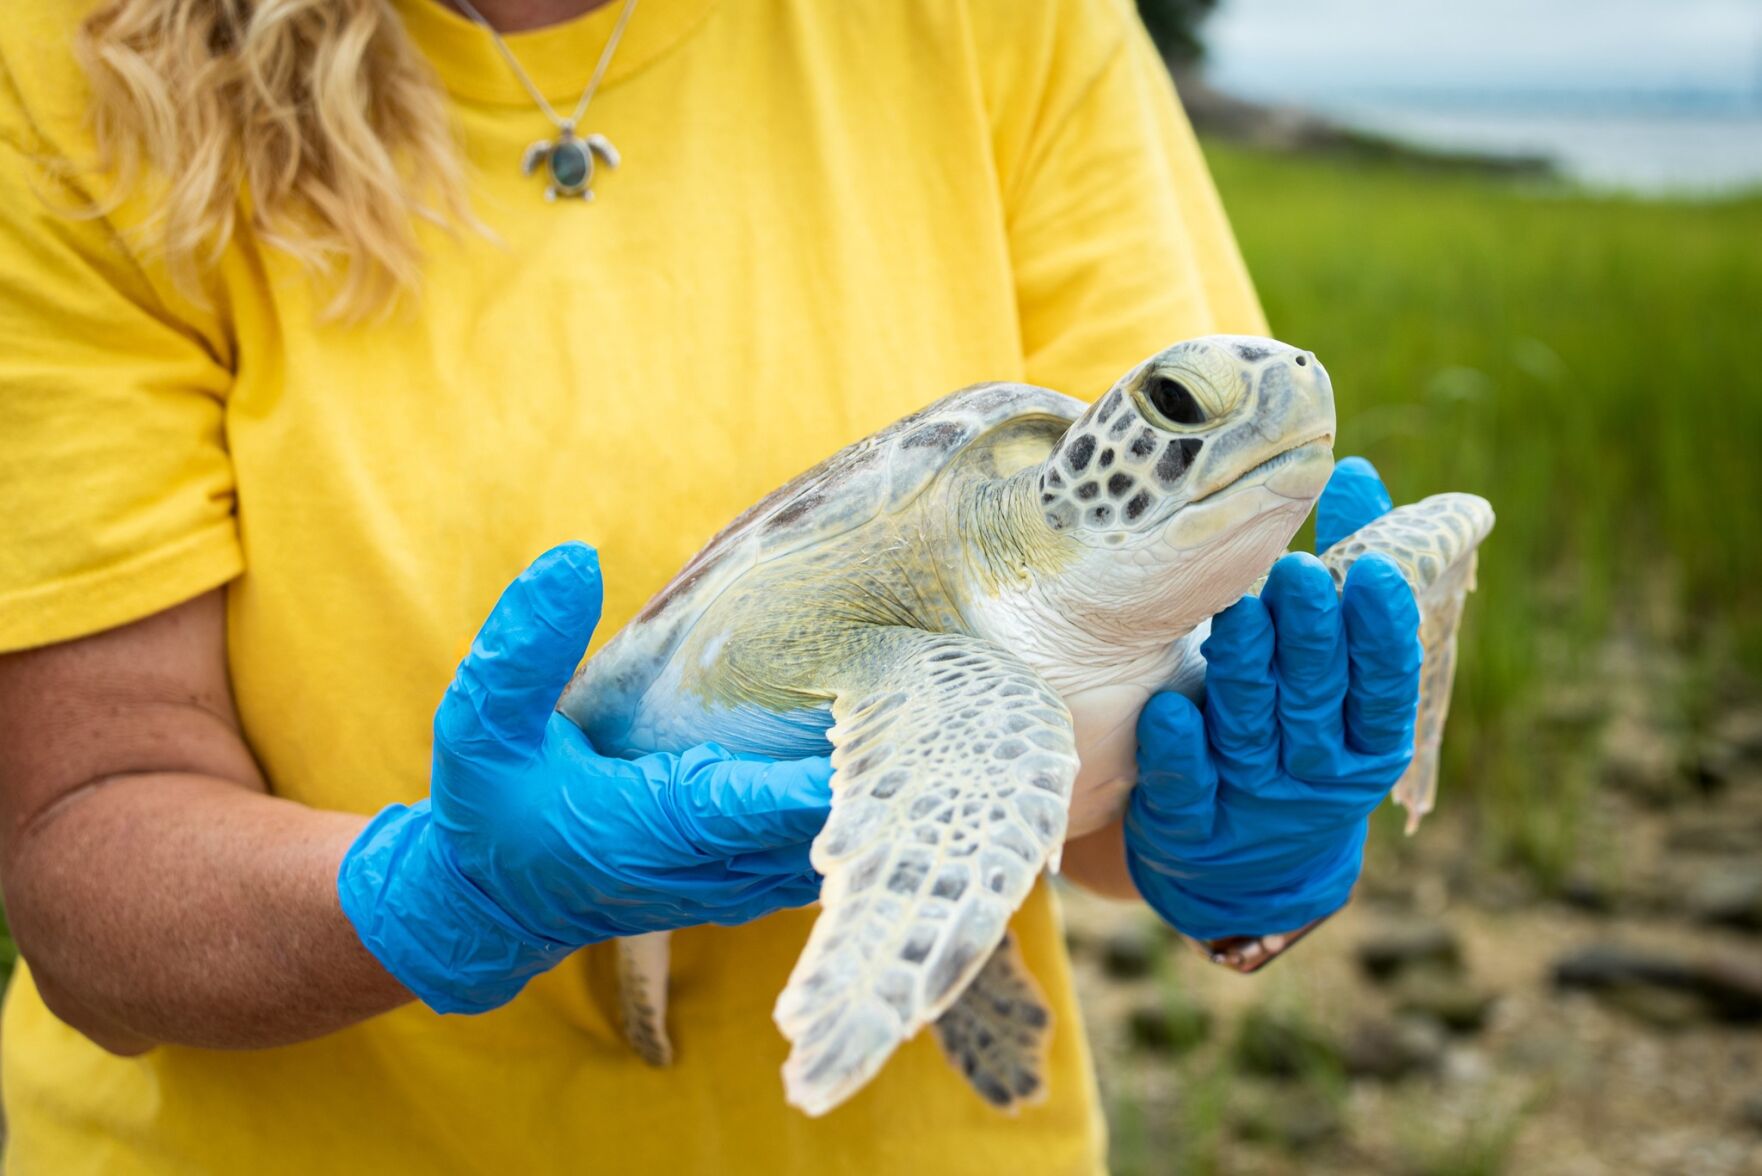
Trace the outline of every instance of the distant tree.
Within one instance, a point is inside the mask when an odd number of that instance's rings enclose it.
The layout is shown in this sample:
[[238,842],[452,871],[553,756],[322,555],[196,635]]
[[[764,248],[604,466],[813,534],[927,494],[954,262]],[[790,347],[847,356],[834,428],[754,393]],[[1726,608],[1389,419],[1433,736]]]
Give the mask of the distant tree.
[[1204,46],[1198,35],[1199,27],[1217,6],[1219,0],[1137,0],[1139,13],[1164,58],[1173,65],[1193,65],[1204,57]]

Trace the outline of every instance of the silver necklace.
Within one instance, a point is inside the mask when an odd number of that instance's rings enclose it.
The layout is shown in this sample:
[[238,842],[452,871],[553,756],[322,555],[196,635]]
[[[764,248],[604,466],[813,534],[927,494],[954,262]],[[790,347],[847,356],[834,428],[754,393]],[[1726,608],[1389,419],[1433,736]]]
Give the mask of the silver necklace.
[[592,186],[596,158],[612,169],[618,166],[621,158],[612,143],[602,134],[577,135],[576,129],[595,95],[638,1],[626,0],[594,71],[569,119],[561,118],[538,88],[495,28],[466,0],[452,0],[462,11],[490,34],[494,44],[528,94],[560,133],[555,139],[535,142],[526,150],[522,163],[522,173],[530,177],[543,165],[547,171],[546,201],[571,197],[593,200]]

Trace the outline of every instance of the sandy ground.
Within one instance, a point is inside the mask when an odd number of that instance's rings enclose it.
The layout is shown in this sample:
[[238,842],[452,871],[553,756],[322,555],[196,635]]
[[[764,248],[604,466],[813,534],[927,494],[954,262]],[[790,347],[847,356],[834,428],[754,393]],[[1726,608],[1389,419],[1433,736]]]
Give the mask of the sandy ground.
[[[1598,1176],[1603,1173],[1762,1174],[1762,1028],[1710,1021],[1695,1001],[1651,991],[1628,1003],[1555,986],[1553,964],[1578,948],[1611,943],[1682,959],[1716,958],[1762,972],[1762,936],[1694,925],[1656,897],[1626,900],[1618,914],[1595,914],[1559,901],[1527,900],[1520,879],[1481,878],[1465,897],[1434,868],[1373,861],[1360,895],[1349,908],[1257,976],[1242,977],[1216,967],[1156,931],[1144,911],[1070,891],[1065,902],[1082,997],[1114,1126],[1116,1170],[1124,1172],[1509,1172]],[[1365,1020],[1389,1021],[1398,989],[1369,981],[1357,960],[1359,945],[1416,924],[1440,924],[1453,932],[1463,958],[1456,985],[1493,999],[1480,1030],[1449,1034],[1434,1071],[1392,1081],[1329,1072],[1274,1082],[1236,1072],[1232,1045],[1243,1017],[1267,1008],[1310,1027],[1325,1042],[1346,1043]],[[1209,1039],[1186,1052],[1158,1053],[1133,1044],[1127,1021],[1134,1007],[1172,1003],[1211,1011]],[[1666,821],[1632,835],[1630,878],[1669,888],[1668,858]],[[1121,981],[1103,965],[1109,942],[1122,937],[1160,945],[1153,975]],[[1294,1126],[1292,1139],[1259,1140],[1253,1123],[1267,1116]],[[1427,828],[1420,835],[1460,845],[1463,831]]]

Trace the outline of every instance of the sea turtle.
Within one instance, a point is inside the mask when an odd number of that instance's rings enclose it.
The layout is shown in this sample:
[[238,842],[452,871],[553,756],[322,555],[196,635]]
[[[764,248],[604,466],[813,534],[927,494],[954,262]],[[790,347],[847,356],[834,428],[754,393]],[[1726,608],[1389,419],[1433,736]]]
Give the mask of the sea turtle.
[[[824,907],[774,1013],[793,1049],[783,1071],[788,1100],[818,1115],[860,1089],[901,1041],[934,1022],[943,1048],[987,1101],[1011,1109],[1041,1094],[1050,1014],[1007,936],[1007,921],[1067,839],[1099,829],[1119,813],[1134,778],[1135,719],[1151,692],[1166,686],[1196,692],[1204,673],[1198,649],[1211,616],[1257,585],[1308,513],[1331,472],[1335,418],[1330,378],[1311,353],[1266,338],[1219,336],[1177,343],[1131,369],[1093,406],[1046,389],[1008,382],[966,388],[854,444],[766,497],[722,531],[575,677],[558,705],[606,753],[637,754],[714,741],[732,752],[803,757],[833,749],[833,809],[812,850]],[[1329,553],[1336,576],[1368,549],[1396,556],[1421,600],[1427,656],[1417,763],[1398,793],[1416,814],[1427,808],[1449,682],[1451,648],[1476,546],[1492,525],[1488,504],[1470,495],[1442,495],[1393,512]],[[621,942],[624,1031],[645,1059],[667,1062],[665,934]]]

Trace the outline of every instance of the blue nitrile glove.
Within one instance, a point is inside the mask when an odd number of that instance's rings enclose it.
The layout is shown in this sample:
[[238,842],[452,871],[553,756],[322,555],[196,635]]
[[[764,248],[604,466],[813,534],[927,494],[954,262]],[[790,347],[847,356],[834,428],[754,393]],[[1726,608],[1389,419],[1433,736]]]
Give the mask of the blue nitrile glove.
[[[1394,562],[1374,553],[1355,562],[1341,594],[1318,558],[1297,553],[1278,561],[1259,597],[1245,597],[1216,617],[1202,651],[1208,663],[1204,714],[1183,696],[1166,691],[1153,696],[1138,721],[1140,780],[1131,797],[1126,822],[1127,865],[1141,894],[1171,926],[1200,941],[1295,932],[1344,906],[1360,873],[1368,816],[1403,774],[1412,756],[1421,654],[1416,601]],[[1389,498],[1368,462],[1347,458],[1323,494],[1317,531],[1329,544],[1388,509]]]
[[1373,465],[1364,457],[1350,456],[1338,462],[1318,502],[1316,512],[1316,550],[1319,555],[1355,531],[1393,509],[1392,499]]
[[436,711],[430,798],[411,806],[390,805],[365,829],[343,859],[338,881],[342,906],[369,951],[401,982],[437,1012],[476,1012],[499,1006],[575,948],[605,939],[705,923],[736,924],[817,899],[820,881],[809,863],[809,844],[829,813],[831,769],[826,759],[774,763],[736,759],[710,744],[684,753],[623,760],[599,756],[581,730],[554,709],[598,622],[603,591],[596,553],[584,544],[567,544],[543,554],[508,587],[486,621]]

